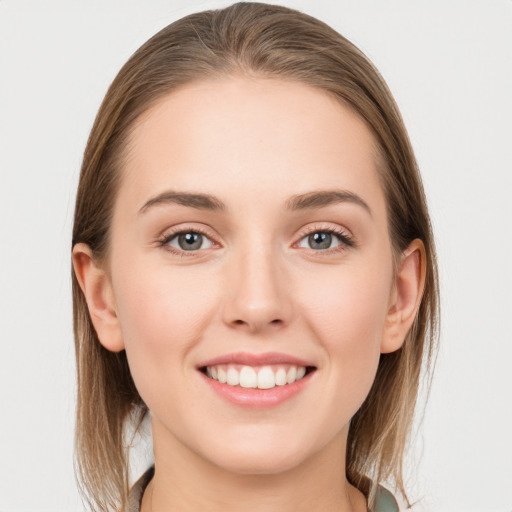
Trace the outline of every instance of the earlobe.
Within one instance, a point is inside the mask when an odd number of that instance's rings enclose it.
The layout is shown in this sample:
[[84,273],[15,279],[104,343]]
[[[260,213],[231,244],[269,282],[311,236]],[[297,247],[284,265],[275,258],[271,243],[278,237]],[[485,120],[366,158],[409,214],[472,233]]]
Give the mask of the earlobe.
[[89,314],[101,344],[110,351],[117,352],[124,349],[124,343],[120,324],[116,310],[114,296],[110,279],[105,270],[94,260],[91,249],[85,244],[80,243],[73,246],[72,257],[74,272],[88,306]]
[[398,350],[402,345],[415,319],[420,305],[425,283],[426,259],[424,244],[421,240],[415,239],[402,254],[400,264],[396,274],[394,287],[386,320],[385,330],[381,345],[381,353],[389,353]]

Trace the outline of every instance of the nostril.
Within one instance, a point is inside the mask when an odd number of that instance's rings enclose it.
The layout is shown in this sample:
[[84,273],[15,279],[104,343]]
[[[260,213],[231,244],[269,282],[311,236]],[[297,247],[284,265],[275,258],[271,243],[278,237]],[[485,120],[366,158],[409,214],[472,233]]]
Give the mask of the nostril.
[[240,319],[233,320],[230,325],[236,328],[248,328],[251,332],[255,332],[265,328],[265,326],[270,326],[281,327],[284,325],[284,321],[279,318],[267,321],[264,321],[264,319],[257,319],[253,318],[252,321],[248,320],[244,320],[239,318]]

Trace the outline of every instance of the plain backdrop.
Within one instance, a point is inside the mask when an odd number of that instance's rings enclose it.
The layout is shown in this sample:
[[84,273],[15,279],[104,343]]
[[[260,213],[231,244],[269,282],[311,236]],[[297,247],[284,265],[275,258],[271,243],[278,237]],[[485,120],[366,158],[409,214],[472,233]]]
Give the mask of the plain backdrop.
[[[401,108],[422,170],[437,239],[442,283],[442,325],[441,350],[429,404],[412,446],[407,479],[416,503],[415,512],[512,512],[512,199],[512,2],[508,0],[381,1],[343,0],[285,0],[276,2],[302,10],[325,21],[359,46],[380,69]],[[81,512],[72,466],[75,385],[70,286],[70,236],[75,192],[85,141],[104,93],[124,61],[151,35],[177,18],[194,11],[225,6],[229,2],[192,0],[48,1],[0,0],[0,512]]]

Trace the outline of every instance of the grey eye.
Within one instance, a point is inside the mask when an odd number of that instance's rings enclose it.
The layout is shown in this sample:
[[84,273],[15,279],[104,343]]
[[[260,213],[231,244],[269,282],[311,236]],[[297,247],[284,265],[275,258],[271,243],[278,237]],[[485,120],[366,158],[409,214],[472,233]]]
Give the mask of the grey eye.
[[339,246],[341,242],[337,236],[331,233],[327,232],[318,231],[310,234],[302,238],[299,244],[300,247],[304,247],[316,250],[324,250],[333,248]]
[[199,233],[191,232],[185,232],[183,233],[179,233],[170,240],[169,245],[175,248],[185,251],[190,251],[208,248],[212,246],[212,242],[205,236]]

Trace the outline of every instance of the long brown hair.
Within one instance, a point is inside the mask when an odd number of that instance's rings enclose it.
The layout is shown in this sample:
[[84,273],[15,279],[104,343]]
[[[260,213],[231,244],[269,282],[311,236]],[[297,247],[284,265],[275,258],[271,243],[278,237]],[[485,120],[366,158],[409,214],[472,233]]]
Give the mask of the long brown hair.
[[[238,3],[227,8],[196,13],[176,21],[159,32],[134,53],[113,81],[98,112],[85,151],[76,201],[73,243],[86,243],[99,261],[108,254],[111,217],[121,175],[124,150],[135,121],[157,101],[176,88],[196,80],[239,73],[296,81],[321,89],[352,108],[367,124],[373,133],[379,148],[379,174],[387,200],[390,238],[395,254],[400,254],[413,239],[421,239],[425,245],[427,270],[425,288],[417,317],[401,349],[381,356],[375,381],[367,398],[351,422],[348,440],[346,468],[348,480],[365,493],[373,504],[376,483],[391,478],[405,497],[402,475],[402,461],[416,403],[422,365],[429,369],[434,358],[438,323],[439,295],[435,250],[422,182],[403,121],[391,94],[379,73],[359,49],[323,22],[292,9],[259,3]],[[78,393],[76,443],[76,466],[83,493],[93,510],[121,510],[125,508],[129,486],[128,449],[125,435],[128,424],[136,430],[148,411],[135,387],[124,352],[112,353],[102,347],[93,328],[84,297],[73,273],[74,326],[78,377]]]

